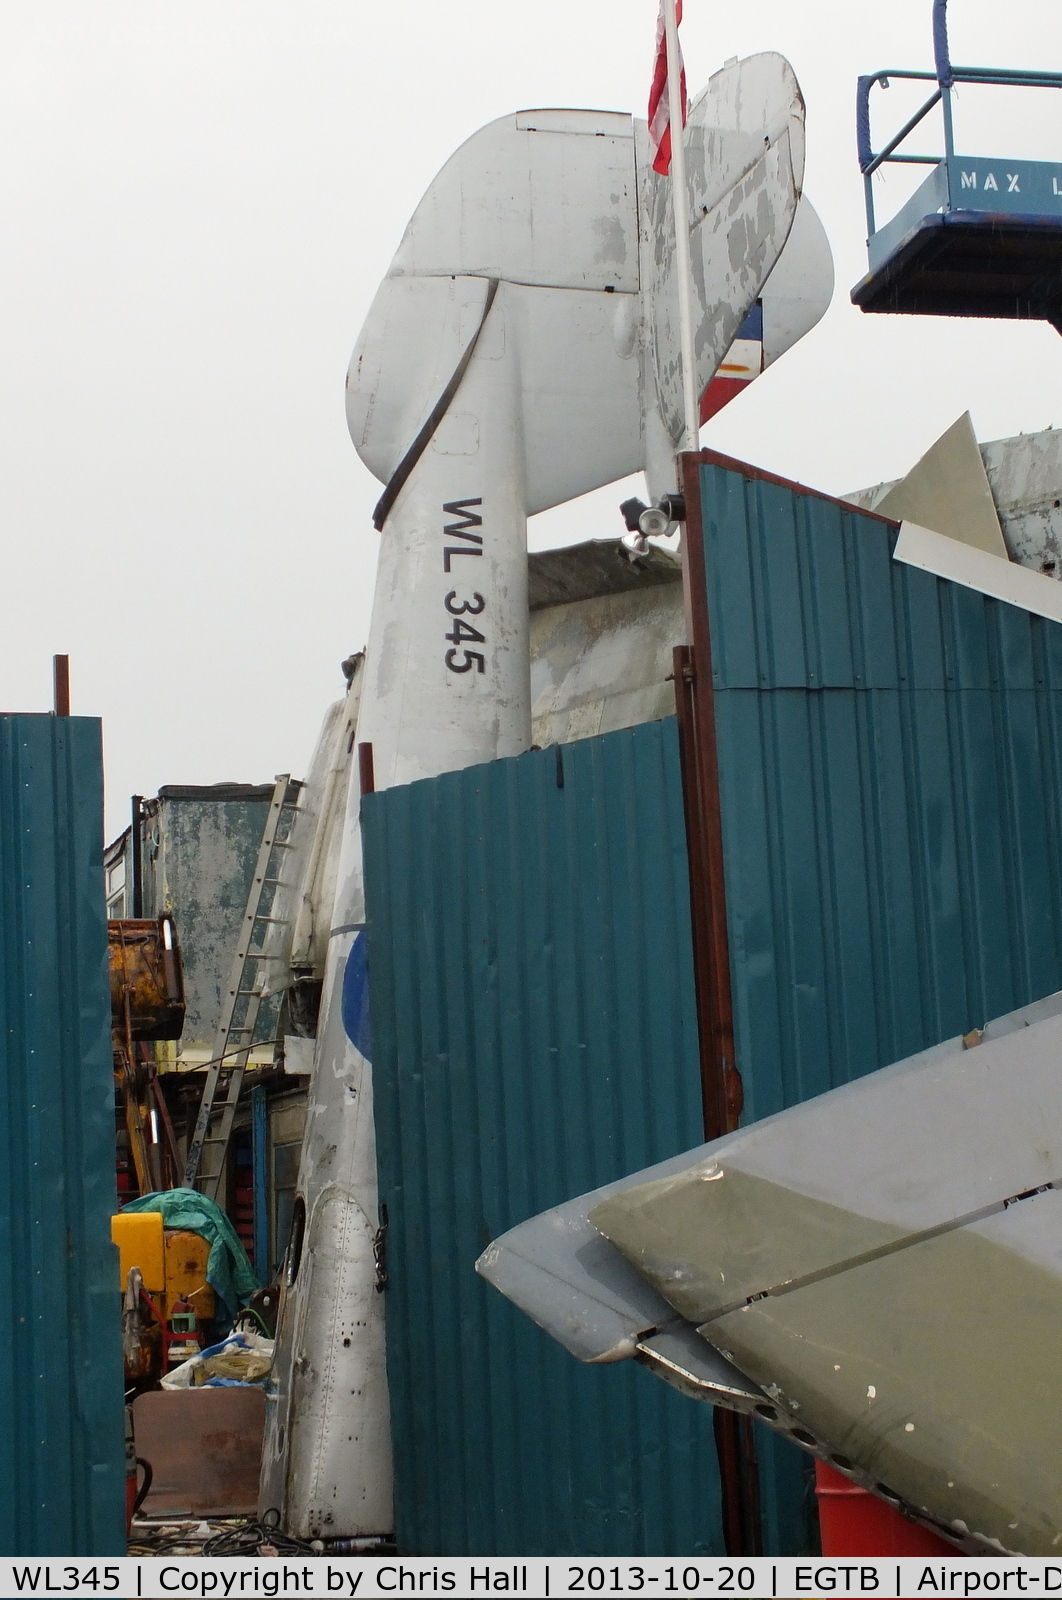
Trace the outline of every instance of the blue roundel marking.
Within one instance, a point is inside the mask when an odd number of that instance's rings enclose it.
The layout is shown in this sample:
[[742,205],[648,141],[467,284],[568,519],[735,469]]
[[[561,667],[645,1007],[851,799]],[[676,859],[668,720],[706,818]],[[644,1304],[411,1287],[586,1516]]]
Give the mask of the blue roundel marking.
[[367,1061],[371,1061],[371,1032],[369,1010],[366,933],[364,929],[358,932],[347,957],[343,980],[341,1010],[344,1029],[349,1040]]

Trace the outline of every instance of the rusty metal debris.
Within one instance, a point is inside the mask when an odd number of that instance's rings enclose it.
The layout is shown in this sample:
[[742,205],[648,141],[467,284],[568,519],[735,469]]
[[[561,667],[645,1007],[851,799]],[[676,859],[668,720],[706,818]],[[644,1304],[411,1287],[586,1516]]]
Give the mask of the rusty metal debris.
[[[185,1007],[180,947],[173,918],[165,914],[155,919],[126,919],[108,921],[108,955],[110,978],[112,1039],[115,1077],[119,1089],[140,1195],[178,1183],[181,1163],[168,1108],[158,1083],[156,1067],[146,1047],[147,1042],[179,1038],[184,1024]],[[148,1126],[154,1131],[150,1142],[147,1136]]]

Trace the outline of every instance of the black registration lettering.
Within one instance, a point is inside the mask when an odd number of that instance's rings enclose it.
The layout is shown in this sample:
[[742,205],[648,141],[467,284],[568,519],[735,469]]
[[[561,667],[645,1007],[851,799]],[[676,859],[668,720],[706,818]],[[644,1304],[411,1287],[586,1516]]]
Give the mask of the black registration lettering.
[[457,604],[457,590],[451,590],[444,599],[444,607],[450,615],[455,617],[464,614],[477,615],[483,611],[485,604],[484,596],[475,591],[471,600],[464,600]]
[[[459,598],[457,589],[451,589],[444,599],[444,609],[450,618],[455,619],[443,638],[454,647],[447,650],[444,656],[445,665],[452,673],[463,675],[473,670],[482,675],[485,670],[485,658],[482,653],[457,647],[470,643],[486,644],[486,636],[470,623],[461,619],[466,616],[478,616],[485,611],[486,603],[484,596],[476,590],[469,599]],[[482,557],[484,534],[475,530],[483,528],[483,517],[473,508],[482,506],[482,498],[476,497],[443,503],[443,539],[459,539],[461,544],[443,544],[443,571],[448,574],[452,572],[451,561],[456,556]]]

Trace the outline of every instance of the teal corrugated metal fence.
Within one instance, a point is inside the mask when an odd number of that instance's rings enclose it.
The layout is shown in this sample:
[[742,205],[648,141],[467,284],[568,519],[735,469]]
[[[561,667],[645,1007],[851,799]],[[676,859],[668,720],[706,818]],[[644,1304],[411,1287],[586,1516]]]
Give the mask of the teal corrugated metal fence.
[[1062,626],[891,560],[895,526],[826,499],[706,462],[700,466],[704,550],[710,611],[735,1027],[749,1119],[757,1119],[1062,988]]
[[[475,1278],[471,1264],[488,1239],[550,1205],[700,1141],[700,1120],[684,834],[674,724],[660,723],[370,796],[364,809],[381,1191],[389,1212],[388,1332],[401,1548],[413,1553],[688,1553],[718,1549],[717,1486],[708,1414],[632,1369],[582,1369]],[[1062,627],[891,561],[894,526],[836,502],[705,459],[700,469],[736,1042],[749,1120],[765,1116],[1062,987]],[[784,1442],[760,1436],[765,1549],[782,1555],[804,1544],[802,1476]]]
[[124,1555],[124,1457],[120,1323],[116,1252],[110,1242],[109,1219],[116,1207],[114,1153],[115,1128],[102,859],[102,763],[100,725],[93,719],[0,715],[0,1295],[5,1309],[0,1322],[0,1553],[10,1555]]
[[710,1410],[683,1398],[634,1365],[582,1367],[476,1276],[472,1264],[490,1239],[543,1208],[700,1142],[701,1118],[685,842],[675,724],[669,720],[367,796],[363,806],[376,1109],[382,1202],[388,1207],[388,1358],[395,1446],[397,1535],[402,1552],[430,1554],[617,1554],[719,1552],[718,1489]]

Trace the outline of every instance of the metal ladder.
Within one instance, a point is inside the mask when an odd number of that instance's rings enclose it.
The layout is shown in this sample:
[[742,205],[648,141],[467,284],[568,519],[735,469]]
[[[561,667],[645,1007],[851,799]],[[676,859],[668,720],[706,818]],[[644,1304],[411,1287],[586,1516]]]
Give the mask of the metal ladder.
[[[223,997],[214,1052],[209,1067],[192,1139],[189,1147],[183,1181],[185,1187],[196,1187],[217,1203],[237,1106],[261,1006],[266,961],[278,959],[262,950],[266,927],[281,920],[270,915],[281,879],[274,863],[284,858],[276,853],[291,848],[289,839],[298,809],[297,792],[290,794],[290,774],[279,774],[269,808],[229,978]],[[218,1098],[222,1078],[227,1080],[223,1097]],[[211,1153],[210,1165],[203,1171],[206,1151]]]

